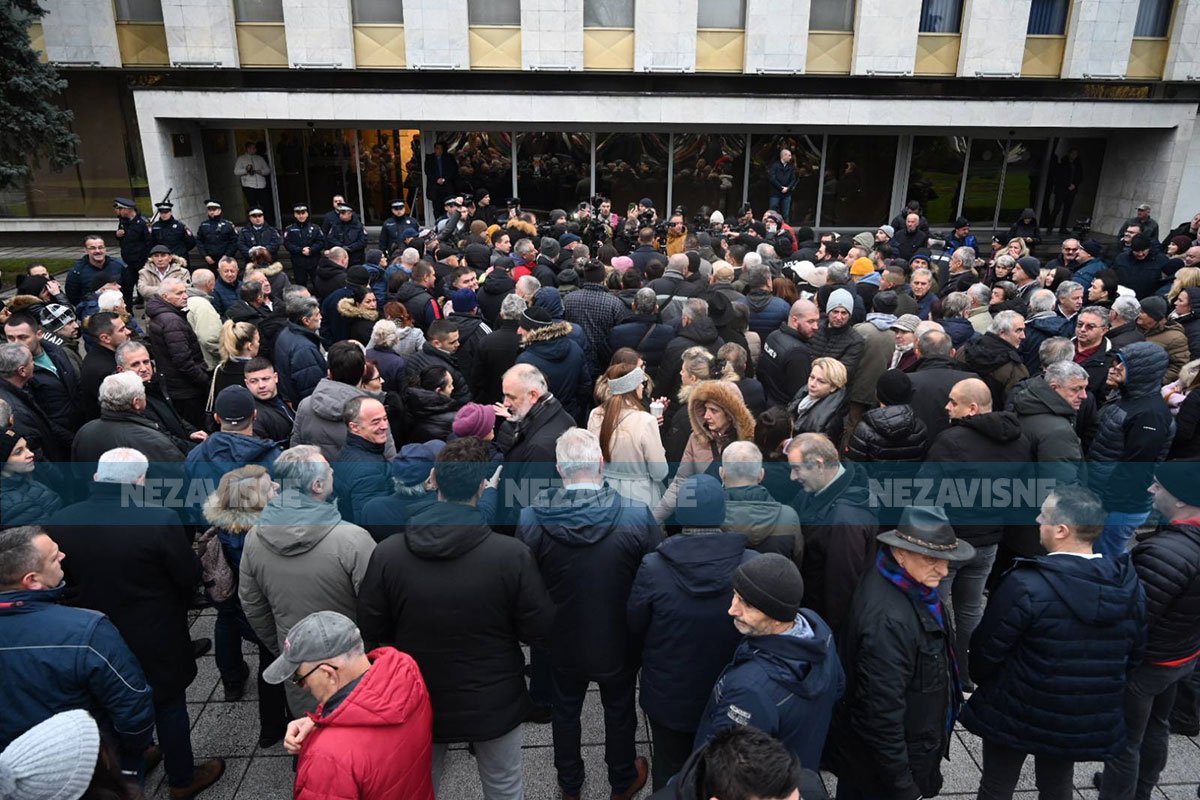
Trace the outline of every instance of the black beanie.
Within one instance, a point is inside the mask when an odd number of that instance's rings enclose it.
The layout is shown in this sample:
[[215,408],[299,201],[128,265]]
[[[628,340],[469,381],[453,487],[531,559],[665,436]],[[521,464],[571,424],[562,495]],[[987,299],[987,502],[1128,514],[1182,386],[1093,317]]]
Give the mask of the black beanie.
[[0,463],[6,462],[15,448],[17,443],[22,437],[14,429],[8,428],[0,428]]
[[1157,295],[1152,295],[1144,299],[1141,303],[1141,310],[1156,322],[1161,321],[1167,317],[1170,307],[1167,301],[1164,297]]
[[876,388],[876,397],[879,402],[887,406],[906,404],[911,401],[913,394],[913,388],[909,375],[898,369],[889,369],[882,374],[878,380]]
[[776,553],[760,555],[741,565],[734,574],[731,586],[744,601],[773,619],[786,622],[793,622],[800,608],[804,590],[804,584],[799,570],[791,559]]

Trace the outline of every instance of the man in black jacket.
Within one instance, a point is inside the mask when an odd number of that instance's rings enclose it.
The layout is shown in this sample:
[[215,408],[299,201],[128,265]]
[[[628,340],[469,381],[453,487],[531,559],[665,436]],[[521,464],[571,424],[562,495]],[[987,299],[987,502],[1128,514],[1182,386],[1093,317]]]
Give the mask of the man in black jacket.
[[628,800],[645,785],[649,768],[645,758],[636,756],[634,737],[636,727],[635,692],[637,661],[630,643],[625,608],[640,561],[657,546],[661,534],[648,508],[642,503],[625,500],[604,482],[602,448],[596,435],[584,429],[571,429],[559,436],[555,448],[556,468],[564,487],[544,489],[521,513],[516,536],[530,547],[557,611],[547,648],[553,687],[553,735],[558,782],[564,798],[578,798],[584,779],[584,765],[580,751],[580,715],[588,687],[593,680],[599,685],[605,720],[605,756],[613,798]]
[[435,791],[440,780],[449,743],[472,742],[485,797],[523,798],[522,723],[530,706],[524,683],[521,643],[542,644],[555,618],[555,608],[527,546],[491,531],[476,505],[494,468],[485,444],[470,436],[450,442],[439,455],[430,480],[437,485],[439,503],[426,507],[413,516],[404,534],[388,537],[375,548],[359,591],[357,618],[364,640],[372,645],[390,645],[410,654],[421,668],[433,707],[433,770]]
[[306,286],[312,283],[321,254],[325,246],[325,238],[321,226],[310,220],[308,205],[301,203],[294,206],[293,211],[295,222],[288,226],[283,233],[282,244],[290,255],[295,285]]
[[792,162],[792,152],[785,148],[780,151],[779,161],[772,163],[767,172],[767,176],[771,189],[769,199],[769,209],[779,211],[785,223],[790,221],[790,214],[793,192],[798,182],[798,178],[795,166]]
[[681,379],[682,355],[689,347],[702,346],[716,357],[718,351],[725,343],[715,325],[708,315],[708,303],[698,298],[690,298],[684,302],[678,333],[666,346],[656,379],[656,390],[669,398],[675,398],[679,391]]
[[820,314],[817,305],[810,300],[801,299],[792,303],[787,321],[767,336],[762,345],[762,352],[757,368],[757,376],[766,391],[768,404],[781,406],[786,405],[807,382],[813,356],[809,341],[819,328]]
[[643,287],[634,294],[632,310],[633,314],[620,323],[612,327],[608,334],[607,345],[609,353],[613,353],[624,347],[632,348],[642,355],[647,373],[655,373],[661,364],[667,346],[676,335],[672,326],[662,323],[659,318],[657,307],[657,296],[653,288]]
[[952,356],[952,344],[948,335],[940,331],[926,331],[916,340],[915,347],[918,360],[909,376],[913,387],[912,409],[925,426],[931,441],[950,424],[945,409],[949,397],[950,389],[961,380],[978,376],[966,370]]
[[83,411],[84,421],[97,418],[100,414],[98,395],[100,385],[104,378],[116,372],[115,350],[128,339],[130,333],[121,317],[113,312],[97,312],[88,321],[88,331],[96,343],[89,349],[83,363],[80,378],[80,398]]
[[272,441],[283,450],[289,446],[295,420],[295,411],[278,393],[278,374],[270,360],[258,355],[246,364],[244,375],[244,383],[255,399],[255,414],[253,426],[253,432],[255,436]]
[[74,433],[53,421],[43,410],[29,390],[28,385],[34,373],[34,362],[26,345],[14,343],[0,344],[0,398],[8,403],[12,412],[15,430],[25,439],[29,447],[34,450],[44,459],[51,462],[68,460]]
[[527,306],[526,301],[514,293],[504,297],[500,307],[498,326],[482,338],[478,346],[468,379],[475,402],[488,405],[499,403],[503,400],[501,384],[503,374],[514,365],[521,350],[521,337],[518,332],[519,322]]
[[1179,685],[1193,673],[1200,650],[1200,484],[1196,482],[1200,461],[1188,459],[1157,465],[1150,491],[1155,509],[1167,522],[1142,538],[1130,555],[1145,590],[1148,625],[1143,662],[1131,671],[1125,694],[1125,720],[1128,735],[1122,752],[1106,761],[1099,787],[1101,800],[1149,797],[1167,760],[1169,731],[1167,721]]
[[79,400],[79,377],[75,367],[62,347],[44,339],[42,324],[36,316],[26,311],[16,311],[4,323],[4,332],[8,342],[25,345],[33,356],[34,371],[26,387],[43,411],[56,423],[66,429],[74,431],[83,420],[82,410]]
[[460,346],[460,334],[458,326],[454,321],[447,319],[435,321],[428,329],[428,338],[419,351],[408,359],[407,372],[410,382],[419,377],[422,371],[431,366],[443,367],[449,372],[453,380],[453,387],[451,396],[457,407],[471,400],[470,388],[466,377],[460,368],[456,355]]

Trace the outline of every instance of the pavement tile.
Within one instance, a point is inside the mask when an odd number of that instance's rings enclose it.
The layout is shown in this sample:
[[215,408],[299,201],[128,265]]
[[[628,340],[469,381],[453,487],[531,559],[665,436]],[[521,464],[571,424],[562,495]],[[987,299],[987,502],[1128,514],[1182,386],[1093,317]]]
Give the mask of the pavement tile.
[[[233,800],[289,800],[293,797],[294,775],[291,759],[277,758],[256,758],[251,761]],[[202,797],[209,800],[206,792]]]
[[[233,800],[243,779],[245,773],[251,762],[251,758],[226,758],[226,771],[217,782],[202,792],[201,796],[206,800]],[[152,783],[147,782],[147,787],[152,785],[156,787],[152,796],[148,791],[146,795],[154,800],[169,800],[170,794],[164,777]]]
[[193,725],[192,734],[193,748],[196,758],[217,756],[226,757],[249,757],[255,753],[259,732],[259,727],[256,702],[220,703],[210,702],[197,722]]

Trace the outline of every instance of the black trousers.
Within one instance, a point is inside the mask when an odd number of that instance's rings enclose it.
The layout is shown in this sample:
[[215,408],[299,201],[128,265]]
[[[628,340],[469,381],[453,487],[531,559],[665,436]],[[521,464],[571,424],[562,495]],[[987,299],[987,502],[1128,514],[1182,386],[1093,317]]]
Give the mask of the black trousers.
[[[976,800],[1012,800],[1022,767],[1029,754],[1002,747],[985,739],[983,743],[983,773]],[[1074,796],[1073,781],[1074,765],[1072,761],[1035,756],[1035,780],[1040,800],[1069,800]]]
[[[598,682],[604,715],[605,739],[605,759],[608,769],[608,779],[613,792],[625,792],[637,777],[635,762],[636,709],[635,704],[636,672]],[[554,696],[552,726],[555,764],[561,789],[571,794],[578,794],[584,781],[584,764],[581,753],[581,714],[588,687],[592,681],[587,678],[553,669],[552,676]]]
[[665,786],[673,776],[679,773],[687,759],[692,754],[695,732],[681,732],[665,727],[651,719],[650,726],[652,737],[652,783],[653,791],[657,792]]

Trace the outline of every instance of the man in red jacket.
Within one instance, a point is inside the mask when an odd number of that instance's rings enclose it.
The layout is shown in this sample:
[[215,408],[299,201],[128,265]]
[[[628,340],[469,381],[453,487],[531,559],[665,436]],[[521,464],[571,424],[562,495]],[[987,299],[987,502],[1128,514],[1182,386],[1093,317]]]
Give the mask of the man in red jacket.
[[289,724],[284,747],[299,758],[293,796],[299,800],[314,800],[353,797],[376,798],[393,797],[411,800],[434,800],[431,766],[432,748],[432,712],[427,690],[416,663],[406,654],[386,646],[365,654],[363,640],[353,620],[337,612],[322,611],[307,615],[292,627],[283,644],[283,653],[264,671],[264,680],[275,685],[288,680],[310,692],[319,704],[316,712]]

